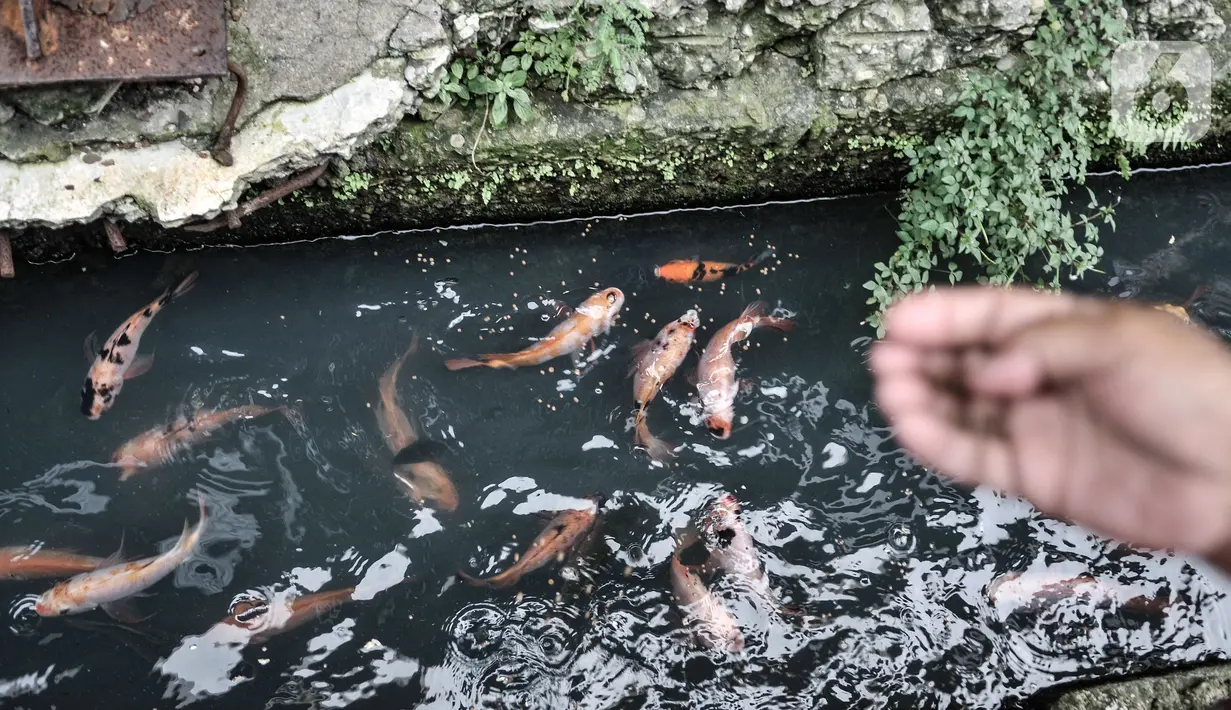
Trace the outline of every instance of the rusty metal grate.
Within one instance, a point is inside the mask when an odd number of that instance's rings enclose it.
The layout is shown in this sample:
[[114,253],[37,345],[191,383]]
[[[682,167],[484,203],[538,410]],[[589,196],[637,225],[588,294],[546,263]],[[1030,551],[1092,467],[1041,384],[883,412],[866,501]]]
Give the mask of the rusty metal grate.
[[31,86],[80,81],[150,81],[226,75],[227,71],[225,0],[0,0],[0,87]]

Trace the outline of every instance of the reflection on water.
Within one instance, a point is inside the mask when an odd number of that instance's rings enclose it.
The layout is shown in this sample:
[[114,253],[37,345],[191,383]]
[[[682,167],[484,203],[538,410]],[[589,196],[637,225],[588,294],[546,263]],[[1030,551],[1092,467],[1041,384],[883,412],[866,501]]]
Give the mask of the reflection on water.
[[[194,556],[137,602],[150,620],[126,627],[100,614],[40,620],[29,602],[52,581],[5,581],[9,613],[0,696],[24,707],[64,706],[88,696],[100,707],[344,707],[369,698],[422,708],[811,708],[826,702],[875,707],[992,708],[1056,683],[1223,656],[1229,647],[1225,580],[1196,561],[1122,546],[1041,516],[1020,500],[949,486],[904,455],[868,400],[862,281],[876,255],[893,245],[885,197],[493,230],[458,230],[195,256],[201,279],[193,293],[170,306],[146,337],[159,359],[99,422],[87,422],[73,408],[83,334],[109,327],[148,292],[163,263],[154,257],[126,258],[101,275],[48,266],[42,278],[6,283],[0,295],[14,311],[5,335],[29,346],[4,350],[9,392],[0,420],[9,465],[0,489],[0,546],[36,544],[104,557],[122,541],[129,557],[166,551],[203,492],[211,520]],[[1145,177],[1127,186],[1106,282],[1092,285],[1126,297],[1181,304],[1199,283],[1211,291],[1192,305],[1193,320],[1210,327],[1231,327],[1231,285],[1220,278],[1222,230],[1231,219],[1215,195],[1231,175]],[[656,464],[634,447],[629,348],[692,307],[702,314],[697,347],[757,298],[801,324],[791,335],[758,331],[736,355],[743,384],[729,441],[716,440],[704,427],[689,360],[654,402],[654,433],[680,447],[673,465]],[[746,638],[744,652],[732,654],[695,647],[671,593],[669,566],[681,535],[724,493],[733,494],[769,582],[765,593],[733,576],[708,580]],[[377,379],[406,346],[413,329],[423,346],[403,368],[398,392],[427,439],[445,445],[461,503],[456,511],[417,510],[395,482],[376,418]],[[628,301],[617,327],[580,355],[516,371],[446,371],[441,361],[462,354],[515,351],[545,334],[555,321],[545,297],[575,305],[597,288],[624,288]],[[123,482],[106,460],[123,441],[181,413],[251,403],[290,405],[289,415],[241,422],[168,465]],[[594,546],[529,573],[513,588],[490,590],[457,583],[456,570],[487,576],[512,566],[556,510],[579,506],[594,492],[607,496]],[[698,288],[655,282],[652,266],[678,257],[741,258],[770,243],[778,252],[764,269]]]

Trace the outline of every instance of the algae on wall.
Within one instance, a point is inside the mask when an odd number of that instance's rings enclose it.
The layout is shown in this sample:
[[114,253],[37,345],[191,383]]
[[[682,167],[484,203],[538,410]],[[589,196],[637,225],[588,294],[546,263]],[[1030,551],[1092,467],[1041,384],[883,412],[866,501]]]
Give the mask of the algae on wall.
[[[508,58],[523,33],[552,38],[571,9],[592,20],[615,0],[375,0],[357,5],[309,0],[288,5],[274,0],[235,0],[231,3],[230,54],[247,70],[250,88],[236,139],[236,166],[218,166],[205,154],[229,106],[235,85],[230,79],[118,87],[72,87],[0,95],[0,185],[6,186],[0,228],[59,227],[109,216],[166,227],[192,224],[235,208],[248,191],[330,159],[329,191],[306,191],[281,206],[334,215],[341,230],[370,215],[380,226],[463,222],[562,214],[625,212],[643,207],[844,193],[892,187],[901,176],[900,148],[928,139],[943,125],[969,72],[994,71],[1033,32],[1043,13],[1043,0],[647,0],[642,51],[607,69],[601,86],[561,99],[561,83],[530,70],[524,82],[534,111],[525,121],[510,110],[506,127],[494,129],[490,107],[478,99],[468,107],[442,104],[454,62],[476,63],[476,49]],[[1133,0],[1128,7],[1137,37],[1192,38],[1208,43],[1219,78],[1226,77],[1228,0]],[[176,234],[175,239],[199,243],[261,237],[243,225],[238,230]],[[16,237],[17,253],[47,255],[54,238]],[[169,238],[159,230],[136,228],[135,241]],[[1228,113],[1219,104],[1214,126],[1222,133]],[[298,124],[279,122],[291,105]],[[256,139],[282,129],[285,141]],[[144,170],[116,169],[139,162]]]

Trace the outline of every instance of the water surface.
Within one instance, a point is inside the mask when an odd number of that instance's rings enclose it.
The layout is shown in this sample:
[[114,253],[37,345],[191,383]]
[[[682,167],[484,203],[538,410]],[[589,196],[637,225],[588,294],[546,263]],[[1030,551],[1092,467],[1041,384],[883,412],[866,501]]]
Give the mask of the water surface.
[[[170,547],[203,492],[211,509],[206,542],[193,559],[138,602],[151,619],[125,628],[98,612],[58,620],[32,617],[30,599],[55,581],[3,582],[9,621],[0,650],[0,698],[13,707],[70,706],[90,697],[95,707],[420,707],[424,708],[995,707],[1055,684],[1227,655],[1226,582],[1190,559],[1128,548],[1038,515],[1019,500],[949,486],[908,459],[869,402],[865,281],[893,243],[892,195],[842,200],[498,228],[432,231],[241,250],[221,249],[31,267],[0,287],[6,381],[0,425],[6,453],[0,490],[0,545],[36,543],[105,556],[121,545],[130,557]],[[1222,287],[1231,171],[1148,174],[1100,184],[1123,197],[1105,273],[1082,286],[1126,297],[1181,301],[1200,283]],[[801,325],[792,335],[758,331],[737,360],[750,388],[739,400],[732,439],[719,442],[701,424],[694,389],[679,375],[649,409],[652,430],[683,448],[672,467],[656,466],[633,447],[629,347],[692,307],[702,314],[701,343],[758,298]],[[810,614],[809,623],[791,623],[720,587],[742,622],[749,649],[737,658],[696,648],[680,625],[667,573],[675,532],[723,491],[738,496],[776,594]],[[403,368],[401,396],[432,438],[448,445],[462,505],[453,514],[416,509],[394,484],[376,420],[377,379],[418,332],[425,346]],[[579,372],[568,358],[520,371],[445,371],[444,358],[519,349],[551,329],[537,300],[546,295],[576,305],[597,287],[622,287],[628,299],[619,324]],[[151,372],[127,384],[113,410],[92,423],[78,412],[86,335],[104,336],[187,268],[201,272],[196,288],[157,317],[142,346],[157,357]],[[294,404],[303,426],[274,415],[240,424],[171,465],[124,482],[107,462],[120,443],[185,411],[250,403]],[[487,574],[504,569],[542,528],[541,515],[593,493],[606,495],[601,544],[577,567],[548,566],[509,590],[479,590],[456,582],[455,569]],[[259,646],[229,649],[219,626],[234,599],[275,598],[358,585],[359,601]],[[765,269],[697,289],[654,281],[653,265],[678,257],[742,260],[769,245],[778,255]],[[987,593],[995,580],[1012,571],[1027,585],[1093,574],[1104,584],[1025,607],[1027,599]],[[1147,610],[1122,603],[1136,594],[1167,601]],[[1215,300],[1195,312],[1218,326],[1224,317]]]

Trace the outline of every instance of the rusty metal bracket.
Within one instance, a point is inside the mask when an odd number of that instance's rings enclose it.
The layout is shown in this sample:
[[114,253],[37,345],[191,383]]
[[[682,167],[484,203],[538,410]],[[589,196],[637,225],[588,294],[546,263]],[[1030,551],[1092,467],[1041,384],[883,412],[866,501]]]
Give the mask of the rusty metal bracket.
[[[227,39],[225,0],[113,0],[103,3],[87,0],[0,0],[0,88],[92,81],[154,81],[227,75]],[[107,15],[95,10],[102,5],[107,7]]]
[[234,229],[241,225],[240,219],[296,191],[313,183],[324,174],[329,164],[328,159],[318,166],[288,179],[280,185],[269,189],[244,204],[209,221],[183,227],[186,231],[199,232],[210,232],[225,227]]
[[34,6],[34,0],[20,0],[21,22],[26,48],[27,59],[36,60],[42,58],[41,41],[39,34],[39,27]]
[[233,61],[228,61],[228,71],[235,76],[237,81],[236,91],[222,127],[210,152],[212,158],[221,165],[229,167],[233,164],[233,158],[230,152],[231,141],[236,127],[236,122],[244,104],[246,97],[248,83],[246,73],[241,65]]

